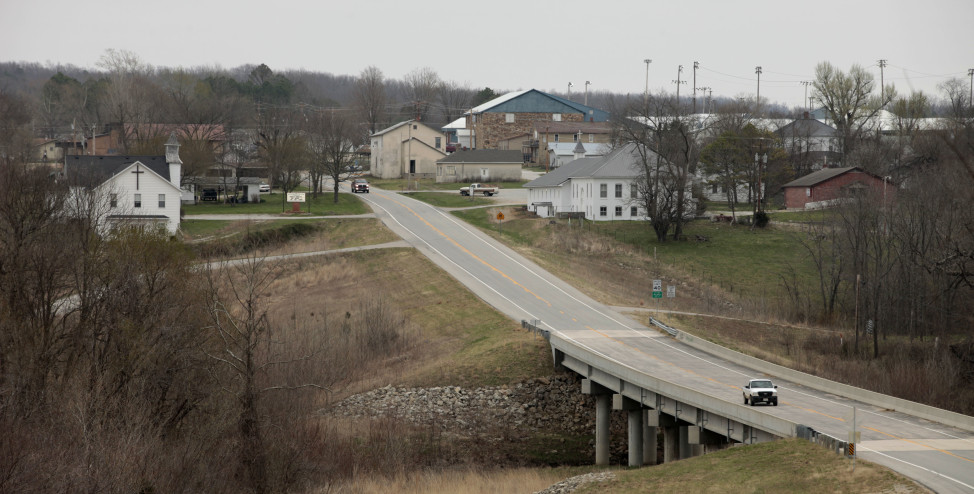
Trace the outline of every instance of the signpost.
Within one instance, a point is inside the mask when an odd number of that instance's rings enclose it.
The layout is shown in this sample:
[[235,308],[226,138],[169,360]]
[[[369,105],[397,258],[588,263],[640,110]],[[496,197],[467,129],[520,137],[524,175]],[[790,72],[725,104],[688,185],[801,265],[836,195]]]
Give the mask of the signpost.
[[662,297],[662,282],[658,279],[653,279],[653,285],[652,298],[656,300],[656,316],[659,317],[658,310],[659,312],[659,302]]
[[288,192],[286,197],[287,201],[292,203],[292,212],[300,212],[300,207],[299,203],[305,202],[305,193],[301,192]]
[[502,230],[501,225],[502,227],[502,222],[505,218],[503,212],[498,212],[496,216],[496,220],[497,218],[499,232],[503,231]]

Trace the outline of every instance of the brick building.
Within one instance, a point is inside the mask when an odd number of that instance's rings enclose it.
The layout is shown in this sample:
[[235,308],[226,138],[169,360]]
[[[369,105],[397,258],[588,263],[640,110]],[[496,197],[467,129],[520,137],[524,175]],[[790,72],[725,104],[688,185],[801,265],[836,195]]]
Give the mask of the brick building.
[[812,209],[830,206],[839,200],[853,195],[874,194],[878,197],[883,197],[884,202],[894,200],[895,187],[889,180],[864,171],[856,167],[846,167],[842,168],[826,168],[812,173],[783,185],[786,209]]
[[534,135],[535,125],[540,122],[607,122],[609,113],[549,94],[531,89],[506,94],[471,109],[465,116],[467,129],[471,131],[474,148],[484,149],[515,148],[517,142],[527,143],[526,155],[531,156],[529,138]]

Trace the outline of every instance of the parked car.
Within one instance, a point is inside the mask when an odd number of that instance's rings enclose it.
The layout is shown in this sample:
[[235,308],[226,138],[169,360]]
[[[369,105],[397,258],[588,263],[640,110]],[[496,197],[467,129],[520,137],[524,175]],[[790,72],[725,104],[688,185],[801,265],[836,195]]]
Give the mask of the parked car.
[[778,406],[777,386],[773,384],[771,380],[767,379],[752,379],[743,388],[743,397],[745,405],[749,404],[753,406],[758,402],[762,402],[774,406]]
[[357,193],[361,192],[365,193],[369,193],[369,185],[367,180],[359,178],[354,180],[351,185],[351,189],[353,193]]
[[271,191],[271,187],[270,185],[265,183],[261,183],[259,186],[259,191],[263,193],[265,192],[269,192]]

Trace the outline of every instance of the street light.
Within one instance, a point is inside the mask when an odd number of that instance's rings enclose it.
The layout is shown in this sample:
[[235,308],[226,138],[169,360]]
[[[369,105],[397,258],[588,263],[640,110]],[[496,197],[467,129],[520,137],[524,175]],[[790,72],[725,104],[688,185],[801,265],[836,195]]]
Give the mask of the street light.
[[757,111],[758,115],[760,115],[760,76],[762,72],[762,66],[755,66],[755,72],[757,75],[757,99],[756,97]]
[[585,80],[585,92],[584,103],[587,107],[588,102],[587,104],[588,86],[591,84],[590,81]]
[[644,62],[646,65],[646,86],[644,95],[644,99],[647,103],[648,101],[648,84],[649,66],[652,62],[652,60],[650,59],[645,59]]

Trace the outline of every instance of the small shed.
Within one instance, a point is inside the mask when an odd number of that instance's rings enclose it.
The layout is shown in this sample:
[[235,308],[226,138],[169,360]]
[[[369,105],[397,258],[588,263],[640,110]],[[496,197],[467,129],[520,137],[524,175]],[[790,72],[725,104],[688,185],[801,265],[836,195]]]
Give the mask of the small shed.
[[857,167],[844,167],[840,168],[826,168],[812,173],[783,185],[786,209],[816,209],[831,206],[841,199],[855,194],[878,193],[890,201],[896,187],[888,180],[865,171]]

